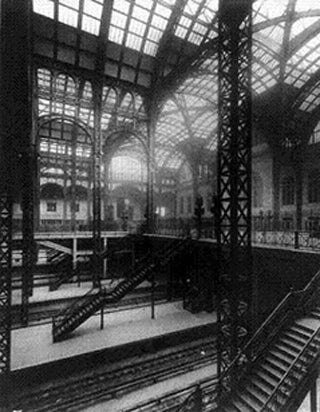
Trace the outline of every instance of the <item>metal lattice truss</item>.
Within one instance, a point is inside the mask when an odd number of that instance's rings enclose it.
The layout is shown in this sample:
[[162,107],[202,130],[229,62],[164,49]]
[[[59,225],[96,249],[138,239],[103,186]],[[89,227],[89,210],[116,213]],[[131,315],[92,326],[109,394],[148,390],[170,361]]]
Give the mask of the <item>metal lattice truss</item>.
[[[33,0],[34,18],[34,62],[39,67],[53,66],[57,68],[56,78],[61,76],[61,89],[65,83],[60,74],[61,66],[76,78],[86,78],[82,96],[76,96],[81,105],[80,116],[82,121],[91,127],[93,122],[92,108],[84,96],[90,97],[91,90],[97,71],[108,84],[103,91],[104,108],[101,119],[102,129],[110,132],[118,127],[132,127],[132,122],[138,122],[147,134],[144,125],[145,115],[142,103],[146,97],[159,100],[161,110],[156,129],[155,157],[158,168],[178,170],[187,159],[183,142],[198,141],[195,146],[210,153],[216,149],[217,139],[217,66],[218,0],[116,0],[112,1],[94,0]],[[319,100],[320,78],[320,8],[318,0],[255,0],[253,4],[253,34],[252,87],[254,103],[262,98],[266,101],[265,105],[258,105],[255,118],[259,119],[273,103],[263,97],[276,90],[279,96],[285,94],[286,98],[276,99],[283,106],[281,110],[291,119],[308,126],[305,138],[311,135],[320,118]],[[73,114],[67,101],[64,105],[53,103],[52,107],[46,102],[43,111],[51,113],[64,110],[67,116]],[[44,95],[51,99],[53,93],[61,98],[61,92],[54,92],[50,85],[50,81],[46,80]],[[280,110],[278,106],[272,119],[265,119],[266,123],[273,123]],[[69,80],[68,93],[78,87]],[[40,115],[43,102],[39,100]]]
[[249,1],[243,1],[239,7],[234,7],[231,2],[221,3],[221,15],[219,37],[219,137],[218,160],[218,203],[219,207],[218,226],[218,244],[220,252],[220,259],[224,258],[225,263],[219,273],[217,314],[218,318],[218,373],[221,392],[229,389],[236,377],[225,373],[228,368],[249,336],[252,325],[251,312],[252,299],[251,250],[251,57],[251,17]]
[[10,245],[11,239],[11,234],[10,232],[12,216],[12,203],[6,193],[0,193],[0,223],[1,227],[0,238],[0,374],[8,376],[10,369],[10,313],[11,291],[11,249]]

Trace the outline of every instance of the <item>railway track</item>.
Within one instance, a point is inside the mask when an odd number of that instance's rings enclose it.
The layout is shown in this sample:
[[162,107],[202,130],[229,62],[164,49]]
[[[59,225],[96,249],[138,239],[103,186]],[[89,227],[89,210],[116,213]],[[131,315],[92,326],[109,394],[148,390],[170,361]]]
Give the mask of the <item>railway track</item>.
[[13,401],[13,408],[25,412],[59,412],[57,411],[77,412],[87,407],[122,395],[141,388],[210,364],[216,359],[215,336],[210,336],[162,350],[154,354],[147,354],[143,356],[136,356],[114,364],[105,365],[97,369],[68,378],[54,381],[36,388],[20,389],[20,393],[15,395]]
[[[31,305],[29,307],[29,326],[45,324],[52,322],[52,317],[56,315],[65,306],[69,305],[72,300],[69,300],[67,304],[58,300],[54,301]],[[151,301],[150,292],[136,292],[129,295],[111,307],[107,307],[104,309],[104,313],[111,313],[117,311],[146,306],[150,305],[150,299]],[[13,307],[12,314],[12,328],[16,329],[21,327],[20,314],[20,306],[17,305]],[[164,290],[155,291],[155,300],[157,304],[168,300],[166,298],[167,294]]]

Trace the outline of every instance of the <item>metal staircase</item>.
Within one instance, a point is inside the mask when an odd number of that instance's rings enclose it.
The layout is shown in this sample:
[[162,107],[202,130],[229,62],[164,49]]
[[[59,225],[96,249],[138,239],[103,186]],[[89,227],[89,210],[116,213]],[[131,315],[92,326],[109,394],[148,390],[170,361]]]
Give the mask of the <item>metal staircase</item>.
[[248,343],[244,349],[234,361],[227,372],[231,373],[238,369],[238,383],[235,389],[231,392],[229,387],[223,394],[219,412],[290,412],[295,411],[305,396],[308,388],[308,382],[320,365],[320,271],[303,290],[298,292],[290,292]]
[[85,295],[68,308],[53,318],[53,342],[62,341],[65,337],[95,313],[107,304],[111,304],[117,302],[121,299],[128,293],[132,291],[142,282],[152,276],[153,273],[169,263],[173,259],[185,249],[189,241],[188,239],[181,239],[171,242],[155,253],[150,253],[144,258],[140,260],[135,269],[128,274],[127,278],[118,284],[112,291],[107,291],[104,287],[100,290],[92,289]]
[[320,365],[320,270],[303,290],[291,292],[285,297],[258,329],[244,347],[233,360],[229,366],[218,379],[217,383],[208,388],[209,381],[198,382],[197,387],[182,402],[176,412],[202,412],[206,411],[217,412],[293,412],[297,411],[313,384],[319,373]]
[[[75,266],[76,266],[73,270],[71,262],[71,258],[65,255],[64,256],[64,260],[65,264],[64,266],[61,264],[57,271],[56,276],[50,284],[49,289],[50,291],[54,291],[58,289],[61,285],[68,282],[71,278],[76,277],[79,279],[80,275],[80,272],[86,271],[87,272],[94,270],[93,261],[93,256],[91,255],[88,261],[84,263],[81,256],[76,259]],[[114,247],[108,248],[102,251],[100,255],[101,259],[106,259],[112,257],[113,254],[123,248],[128,244],[128,241],[132,241],[133,235],[129,234],[121,238],[121,239]]]
[[49,287],[49,291],[54,291],[58,289],[61,285],[71,279],[74,275],[75,277],[76,271],[72,269],[72,256],[65,254],[60,252],[58,256],[53,260],[49,262],[54,264],[55,277],[51,281]]

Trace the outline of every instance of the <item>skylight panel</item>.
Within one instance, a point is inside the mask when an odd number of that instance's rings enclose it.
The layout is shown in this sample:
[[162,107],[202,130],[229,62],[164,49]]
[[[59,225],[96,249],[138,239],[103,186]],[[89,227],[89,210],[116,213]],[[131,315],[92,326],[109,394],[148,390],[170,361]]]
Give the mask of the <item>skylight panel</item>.
[[150,27],[148,32],[148,36],[149,40],[150,40],[154,42],[158,42],[160,39],[163,33],[163,32],[152,27]]
[[142,43],[142,38],[131,33],[128,33],[126,41],[126,46],[130,48],[134,49],[138,51],[140,51]]
[[272,0],[256,0],[253,4],[254,10],[257,10],[258,13],[267,19],[271,19],[277,17],[278,17],[284,14],[287,7],[287,5],[288,1]]
[[212,23],[213,20],[217,11],[218,11],[218,0],[214,0],[212,1],[208,1],[206,6],[202,9],[200,14],[198,18],[200,20],[207,23]]
[[78,14],[79,16],[78,10],[72,8],[72,9],[61,4],[59,4],[58,11],[58,20],[63,23],[69,25],[73,27],[77,27],[78,25]]
[[48,17],[52,19],[54,18],[54,1],[52,0],[33,0],[33,11],[38,14]]
[[186,39],[190,42],[199,45],[202,43],[205,38],[213,38],[217,36],[210,26],[216,14],[218,7],[218,0],[209,0],[204,4],[198,0],[189,0],[183,9],[183,13],[179,21],[175,31],[175,35],[183,39]]
[[98,35],[99,34],[100,26],[100,21],[97,20],[91,17],[84,15],[83,14],[82,21],[82,30],[83,30],[94,35]]
[[143,36],[146,29],[146,24],[134,19],[131,19],[130,21],[129,28],[129,32],[141,36]]
[[296,4],[295,9],[297,12],[311,10],[320,9],[319,1],[317,0],[297,0]]
[[88,15],[96,18],[99,19],[101,18],[102,10],[102,6],[101,1],[88,0],[84,0],[84,10],[83,8],[84,13]]
[[[311,17],[307,18],[303,18],[298,20],[293,23],[291,30],[291,38],[293,38],[299,34],[304,30],[310,26],[314,23],[318,21],[319,21],[319,17]],[[319,6],[319,11],[320,9],[320,4]]]
[[167,24],[167,20],[155,14],[154,14],[152,18],[151,25],[161,30],[164,30]]
[[145,22],[148,20],[150,13],[150,11],[136,5],[133,8],[132,14],[132,18],[138,19],[139,20]]
[[103,0],[84,0],[82,20],[81,26],[82,30],[86,31],[92,34],[97,35],[99,34],[102,14],[103,6]]
[[162,5],[158,2],[155,8],[155,13],[162,17],[166,20],[168,20],[170,17],[172,10],[167,7],[166,7]]
[[111,18],[111,24],[120,28],[124,29],[126,25],[127,20],[127,16],[121,13],[114,10],[113,10]]
[[114,2],[113,6],[114,10],[116,10],[120,11],[126,15],[129,13],[130,3],[129,1],[125,0],[114,0]]
[[200,45],[203,39],[203,36],[200,35],[193,32],[192,31],[188,37],[188,41],[197,45]]
[[124,30],[122,30],[119,28],[112,26],[110,26],[109,31],[109,40],[118,44],[122,44],[124,36]]

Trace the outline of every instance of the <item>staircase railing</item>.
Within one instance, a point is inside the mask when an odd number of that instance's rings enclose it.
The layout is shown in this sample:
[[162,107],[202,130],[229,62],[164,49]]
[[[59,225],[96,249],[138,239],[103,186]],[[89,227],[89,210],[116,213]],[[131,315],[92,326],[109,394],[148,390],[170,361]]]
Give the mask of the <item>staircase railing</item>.
[[311,336],[305,344],[302,351],[298,354],[285,374],[270,395],[263,406],[261,412],[265,411],[272,412],[278,412],[280,407],[284,407],[287,401],[295,388],[294,382],[301,382],[304,376],[308,374],[308,366],[313,365],[316,358],[320,356],[320,328],[318,328]]
[[[68,281],[79,273],[79,263],[82,263],[81,260],[82,257],[78,257],[75,262],[75,268],[72,268],[70,262],[59,270],[58,275],[50,284],[50,290],[52,291],[57,289],[64,283]],[[101,259],[105,259],[113,255],[117,251],[120,249],[118,248],[122,246],[135,235],[129,234],[125,235],[127,236],[122,237],[118,243],[116,248],[107,249],[100,254]],[[89,262],[87,262],[88,267],[92,269],[92,256],[90,256]]]
[[[54,341],[57,341],[57,335],[61,329],[83,309],[90,304],[96,299],[102,298],[101,305],[114,302],[119,300],[126,294],[133,289],[146,278],[150,275],[157,265],[162,266],[168,262],[172,256],[173,251],[177,251],[184,245],[186,240],[182,239],[178,243],[174,242],[165,245],[156,252],[158,253],[150,253],[140,260],[136,268],[130,272],[128,278],[121,282],[109,293],[104,287],[94,294],[95,289],[91,289],[87,294],[80,298],[71,305],[53,317],[53,333]],[[84,316],[88,316],[87,312]]]
[[[275,309],[262,324],[247,343],[222,374],[220,378],[220,383],[228,382],[227,376],[237,376],[238,382],[247,374],[257,360],[264,352],[269,345],[273,342],[279,331],[297,316],[302,311],[311,304],[309,303],[314,300],[316,291],[315,285],[320,285],[320,272],[319,270],[302,291],[292,291],[288,293]],[[231,388],[225,385],[219,389],[222,389],[221,398],[223,402]]]
[[97,296],[99,293],[106,294],[106,292],[104,288],[100,290],[98,290],[94,288],[92,288],[85,294],[79,298],[66,308],[63,309],[53,316],[53,331],[55,331],[57,327],[59,327],[64,321],[66,319],[70,317],[75,313],[76,313],[79,308],[83,306],[90,301],[91,301],[91,298]]
[[101,252],[100,257],[100,258],[104,259],[108,258],[114,254],[117,251],[125,245],[128,240],[133,238],[134,236],[138,236],[133,234],[132,234],[128,234],[121,238],[119,242],[117,242],[116,246],[109,248],[111,247],[107,247],[104,251]]

